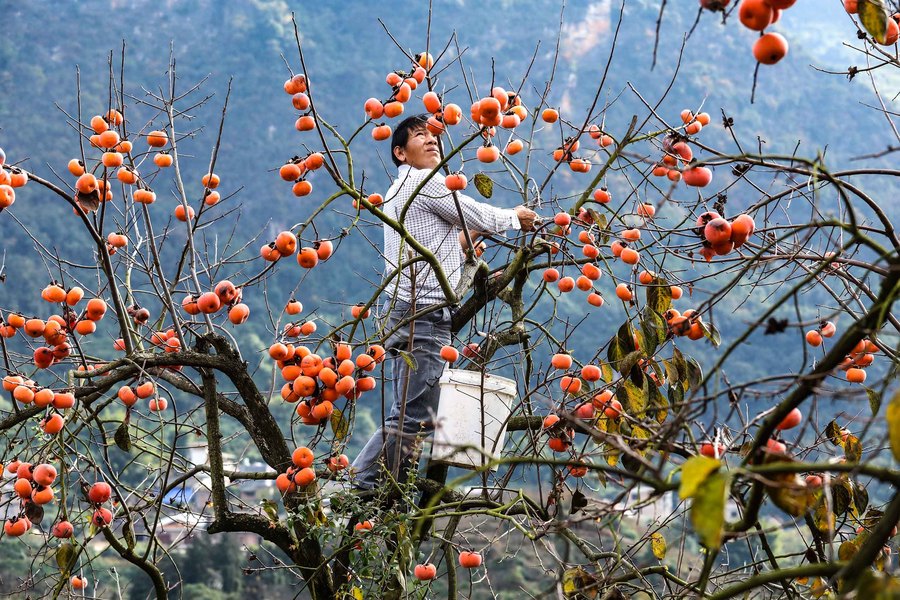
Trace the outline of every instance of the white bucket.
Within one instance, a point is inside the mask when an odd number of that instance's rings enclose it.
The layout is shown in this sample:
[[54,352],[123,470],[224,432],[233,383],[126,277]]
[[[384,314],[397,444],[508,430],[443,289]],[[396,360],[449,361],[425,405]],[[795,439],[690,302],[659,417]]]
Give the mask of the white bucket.
[[[432,453],[432,460],[464,468],[478,468],[490,461],[492,456],[500,453],[504,446],[506,425],[517,393],[517,386],[515,380],[493,375],[488,375],[475,371],[446,368],[439,381],[441,389]],[[482,448],[484,452],[480,452],[476,448]]]

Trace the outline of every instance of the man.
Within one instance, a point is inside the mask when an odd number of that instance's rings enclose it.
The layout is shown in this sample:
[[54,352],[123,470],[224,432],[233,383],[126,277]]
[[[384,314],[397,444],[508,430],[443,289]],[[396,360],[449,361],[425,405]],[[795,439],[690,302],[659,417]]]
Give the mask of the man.
[[[415,465],[416,438],[433,432],[432,416],[437,412],[439,396],[438,381],[444,368],[439,349],[451,341],[451,308],[444,307],[431,311],[412,322],[397,328],[402,321],[435,305],[445,304],[447,300],[432,269],[422,260],[402,268],[402,274],[390,282],[386,288],[390,296],[385,323],[386,331],[397,329],[386,341],[391,366],[394,399],[389,415],[354,461],[355,485],[361,489],[372,489],[380,480],[382,459],[387,471],[402,482],[407,470]],[[385,196],[384,213],[396,220],[414,192],[430,174],[430,178],[412,201],[402,221],[414,239],[434,254],[453,288],[459,281],[464,257],[461,247],[463,225],[451,192],[447,189],[441,172],[431,173],[441,160],[438,139],[426,129],[427,115],[417,115],[406,119],[397,126],[391,140],[392,160],[398,168],[398,176]],[[466,226],[476,238],[483,233],[502,233],[509,229],[529,231],[533,229],[537,214],[521,205],[513,209],[500,209],[457,193]],[[395,272],[399,265],[409,262],[409,244],[401,244],[401,238],[393,228],[384,225],[385,275]],[[398,351],[411,352],[414,363],[412,369]]]

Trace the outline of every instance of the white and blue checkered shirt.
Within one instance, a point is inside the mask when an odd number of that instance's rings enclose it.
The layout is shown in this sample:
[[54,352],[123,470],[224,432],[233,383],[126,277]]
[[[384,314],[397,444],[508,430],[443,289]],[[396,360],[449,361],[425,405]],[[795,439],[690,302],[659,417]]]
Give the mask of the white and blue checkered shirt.
[[[414,198],[404,218],[404,226],[415,239],[434,254],[453,288],[459,283],[464,256],[459,240],[462,229],[458,211],[441,173],[435,173]],[[521,229],[515,210],[494,207],[457,193],[467,228],[489,234],[497,234],[512,229]],[[385,214],[395,220],[415,190],[432,171],[427,169],[416,169],[401,164],[397,178],[386,193],[383,208]],[[428,262],[416,262],[414,266],[415,272],[416,304],[421,307],[447,301]],[[401,236],[388,225],[384,225],[385,276],[393,272],[404,259],[409,246],[405,245],[401,256]],[[398,282],[393,280],[385,290],[400,301],[411,302],[411,289],[410,268],[405,268]]]

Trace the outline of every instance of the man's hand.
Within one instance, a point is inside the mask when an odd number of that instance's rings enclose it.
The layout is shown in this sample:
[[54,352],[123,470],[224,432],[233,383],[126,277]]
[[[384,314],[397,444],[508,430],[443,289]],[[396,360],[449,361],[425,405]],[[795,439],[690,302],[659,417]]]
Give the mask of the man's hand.
[[535,224],[539,219],[537,213],[529,209],[522,205],[519,205],[513,209],[515,211],[520,223],[522,231],[531,231],[535,229]]

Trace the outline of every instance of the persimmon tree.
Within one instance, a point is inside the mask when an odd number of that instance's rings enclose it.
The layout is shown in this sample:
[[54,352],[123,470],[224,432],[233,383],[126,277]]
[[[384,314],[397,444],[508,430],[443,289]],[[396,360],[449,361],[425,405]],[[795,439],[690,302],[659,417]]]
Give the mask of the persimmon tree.
[[[248,532],[278,549],[254,555],[253,569],[289,567],[312,598],[490,595],[505,563],[529,568],[534,595],[581,597],[733,596],[747,592],[792,597],[896,589],[887,568],[900,511],[900,400],[881,403],[897,370],[898,321],[892,310],[900,288],[900,242],[885,205],[869,191],[896,187],[898,171],[876,166],[835,167],[819,156],[760,154],[724,110],[665,106],[664,97],[647,100],[635,86],[624,91],[642,107],[628,122],[609,122],[602,102],[606,72],[602,72],[591,106],[560,110],[553,83],[496,69],[490,81],[475,80],[451,40],[441,48],[427,35],[416,53],[395,42],[396,67],[371,97],[344,107],[316,96],[316,65],[307,63],[297,35],[299,69],[283,86],[299,116],[283,130],[299,137],[276,170],[303,218],[287,230],[261,240],[230,225],[242,202],[227,174],[215,171],[229,104],[224,101],[208,168],[188,170],[183,156],[204,151],[193,146],[191,112],[207,102],[196,86],[181,91],[173,58],[162,90],[139,99],[122,86],[125,71],[110,70],[108,103],[64,115],[78,133],[78,149],[65,171],[52,164],[47,173],[1,154],[0,219],[12,219],[37,189],[72,208],[64,229],[93,248],[90,264],[57,255],[48,240],[31,239],[48,277],[34,290],[48,303],[40,315],[3,303],[0,338],[8,403],[3,406],[6,523],[1,544],[26,543],[34,570],[20,585],[45,595],[111,593],[91,570],[96,538],[148,576],[159,599],[179,594],[179,582],[163,574],[174,544],[165,540],[159,524],[166,516],[194,514],[172,503],[171,493],[202,474],[208,479],[207,533]],[[383,402],[386,329],[373,318],[403,270],[422,263],[435,270],[453,313],[454,346],[442,353],[455,367],[512,376],[519,386],[504,448],[485,448],[483,467],[458,473],[438,464],[364,494],[351,491],[347,446],[357,433],[359,406]],[[465,232],[466,264],[457,287],[432,254],[380,208],[386,198],[369,186],[358,148],[388,150],[392,119],[427,111],[427,128],[442,140],[442,163],[431,173],[451,190],[528,206],[545,216],[539,230],[477,244]],[[340,300],[339,308],[301,306],[322,262],[339,259],[347,241],[378,239],[382,226],[396,230],[410,253],[364,297]],[[782,373],[748,374],[734,358],[751,342],[782,357]],[[260,507],[247,504],[236,491],[247,480],[273,480],[278,493]],[[629,514],[675,496],[674,506],[645,531],[635,530]],[[267,283],[285,271],[300,279],[293,295],[275,297]],[[268,469],[244,472],[226,462],[229,453],[258,455]],[[796,530],[791,550],[772,544],[773,518]],[[364,111],[356,129],[338,130],[329,111]],[[704,129],[722,127],[732,142],[719,148],[705,142]],[[197,463],[185,452],[198,437],[206,443],[206,458]],[[254,324],[269,340],[241,333]],[[854,407],[835,411],[833,396]],[[211,231],[231,233],[217,244]]]

